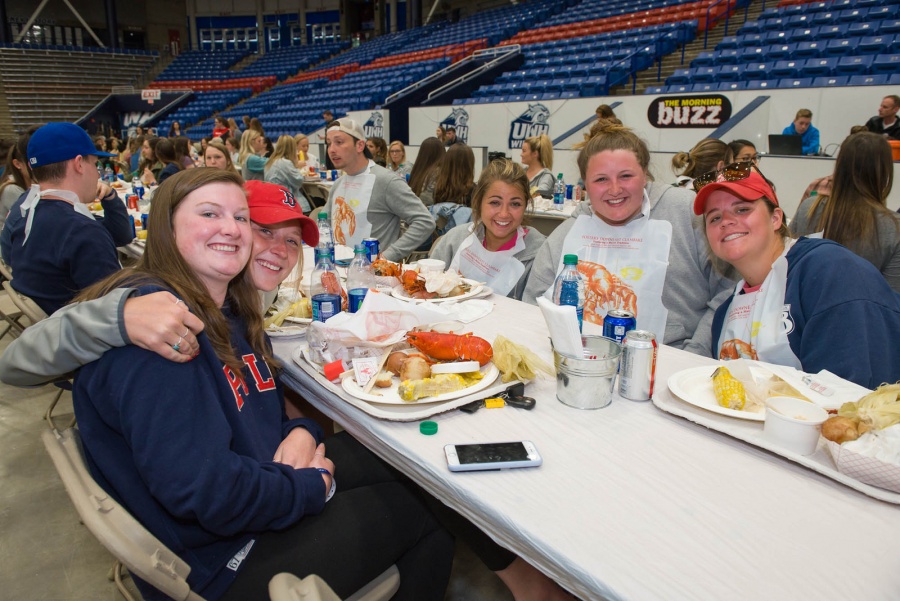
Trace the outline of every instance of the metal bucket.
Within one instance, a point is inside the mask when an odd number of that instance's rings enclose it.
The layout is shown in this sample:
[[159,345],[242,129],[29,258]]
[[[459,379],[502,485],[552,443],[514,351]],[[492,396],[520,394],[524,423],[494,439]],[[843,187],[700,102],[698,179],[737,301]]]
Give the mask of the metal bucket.
[[583,349],[583,356],[579,357],[563,354],[553,349],[554,361],[557,374],[557,398],[561,403],[580,409],[597,409],[605,407],[611,402],[622,349],[620,344],[611,338],[587,335],[582,337]]

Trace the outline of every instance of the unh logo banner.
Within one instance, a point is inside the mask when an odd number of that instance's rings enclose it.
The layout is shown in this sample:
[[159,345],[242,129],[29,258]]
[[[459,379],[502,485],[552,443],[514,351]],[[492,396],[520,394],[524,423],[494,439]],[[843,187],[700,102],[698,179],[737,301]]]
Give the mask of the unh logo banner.
[[456,107],[452,109],[451,114],[443,120],[439,125],[445,129],[451,126],[455,128],[457,139],[463,143],[468,145],[468,123],[469,117],[468,113],[465,109]]
[[369,118],[365,123],[363,127],[364,132],[367,138],[375,137],[384,138],[383,116],[381,112],[376,111],[371,114]]
[[547,122],[550,115],[549,109],[545,105],[538,103],[533,104],[529,104],[528,109],[517,118],[511,122],[510,126],[509,141],[509,147],[513,149],[522,148],[525,139],[543,134],[549,135],[549,130],[550,126]]

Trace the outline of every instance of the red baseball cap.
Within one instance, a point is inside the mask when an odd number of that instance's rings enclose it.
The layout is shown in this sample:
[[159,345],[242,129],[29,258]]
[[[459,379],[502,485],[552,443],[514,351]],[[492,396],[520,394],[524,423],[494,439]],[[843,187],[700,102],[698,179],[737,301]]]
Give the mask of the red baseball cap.
[[277,184],[256,180],[249,180],[243,185],[247,196],[251,220],[262,225],[271,225],[297,219],[300,223],[302,241],[309,246],[314,247],[318,244],[319,236],[317,224],[311,219],[303,214],[302,209],[291,191]]
[[775,206],[779,206],[776,194],[770,185],[755,169],[751,169],[750,173],[747,178],[734,181],[717,181],[704,186],[697,194],[694,204],[694,214],[703,215],[706,201],[710,194],[718,190],[724,190],[746,201],[754,201],[764,197],[770,200]]

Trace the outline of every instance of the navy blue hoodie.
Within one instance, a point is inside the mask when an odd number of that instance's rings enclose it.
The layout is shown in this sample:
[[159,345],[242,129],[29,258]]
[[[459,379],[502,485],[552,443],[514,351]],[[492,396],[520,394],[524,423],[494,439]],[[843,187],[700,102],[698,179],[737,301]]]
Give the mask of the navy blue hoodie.
[[[882,275],[872,264],[835,242],[821,239],[800,238],[787,253],[788,271],[784,303],[792,326],[788,336],[790,346],[805,372],[816,373],[825,369],[845,379],[869,388],[900,380],[900,295],[892,290]],[[713,356],[718,357],[717,346],[724,320],[731,302],[731,297],[717,309],[713,323]]]
[[[287,420],[284,414],[282,389],[266,363],[256,356],[246,340],[244,324],[226,309],[222,310],[231,322],[232,345],[246,364],[242,374],[235,374],[218,359],[205,333],[198,336],[200,355],[187,363],[174,363],[134,345],[110,350],[101,359],[82,368],[75,378],[74,404],[88,465],[97,482],[132,513],[144,526],[192,567],[187,583],[202,597],[215,600],[226,590],[252,546],[254,533],[286,528],[308,514],[320,514],[325,504],[325,485],[315,468],[297,469],[271,461],[277,448],[289,431],[297,426],[307,428],[320,443],[323,431],[309,419]],[[145,599],[161,598],[160,593],[140,582]]]

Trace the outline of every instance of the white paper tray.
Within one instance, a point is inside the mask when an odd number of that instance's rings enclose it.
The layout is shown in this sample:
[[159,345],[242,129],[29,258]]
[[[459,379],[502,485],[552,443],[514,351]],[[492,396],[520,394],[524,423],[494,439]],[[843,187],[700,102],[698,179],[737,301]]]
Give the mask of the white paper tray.
[[808,456],[800,455],[774,445],[763,437],[763,423],[734,419],[709,412],[682,401],[665,389],[655,394],[652,400],[654,405],[663,411],[683,418],[708,428],[725,434],[781,456],[874,498],[894,504],[900,504],[900,494],[863,483],[838,471],[827,448],[825,439],[820,437],[819,444],[815,453]]
[[350,404],[377,418],[391,421],[406,422],[419,421],[438,414],[455,410],[464,405],[473,401],[490,397],[504,391],[516,382],[502,383],[499,374],[491,385],[473,394],[444,402],[437,403],[401,405],[390,405],[371,403],[367,401],[353,397],[345,392],[342,387],[326,380],[319,368],[306,361],[303,355],[303,344],[292,350],[292,358],[295,363],[306,372],[315,376],[321,384]]

